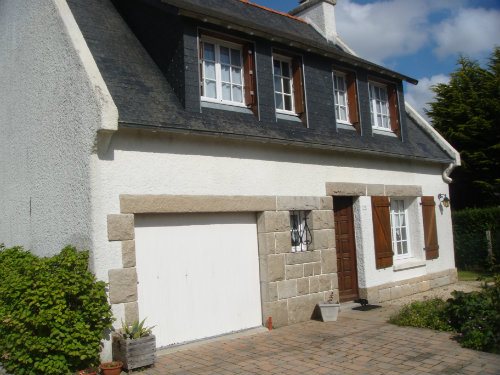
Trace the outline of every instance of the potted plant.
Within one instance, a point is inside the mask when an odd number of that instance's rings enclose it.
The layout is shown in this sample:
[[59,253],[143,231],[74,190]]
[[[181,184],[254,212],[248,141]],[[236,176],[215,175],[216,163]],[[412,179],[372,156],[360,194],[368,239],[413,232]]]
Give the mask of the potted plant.
[[340,310],[340,304],[337,302],[333,302],[334,294],[332,291],[330,295],[326,302],[320,302],[318,303],[318,307],[320,311],[322,319],[325,322],[336,321],[338,316],[339,308]]
[[109,362],[101,363],[99,366],[102,375],[120,375],[123,364],[122,362],[118,361],[112,361],[114,362]]
[[129,371],[137,368],[154,364],[156,357],[156,340],[152,332],[153,327],[144,327],[145,319],[140,322],[136,318],[132,325],[126,325],[122,320],[122,329],[116,331],[113,335],[113,358],[117,361],[121,361],[125,370]]
[[97,375],[99,369],[94,367],[91,367],[81,371],[77,372],[77,375]]

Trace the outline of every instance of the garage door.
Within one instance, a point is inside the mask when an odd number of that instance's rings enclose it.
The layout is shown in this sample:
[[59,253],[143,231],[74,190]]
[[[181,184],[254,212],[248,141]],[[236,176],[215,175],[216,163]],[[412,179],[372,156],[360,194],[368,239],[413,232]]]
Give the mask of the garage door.
[[137,262],[139,313],[141,318],[147,317],[147,324],[156,326],[153,331],[156,335],[158,347],[195,340],[258,326],[262,325],[260,295],[256,219],[255,213],[243,214],[208,214],[136,215],[136,254]]

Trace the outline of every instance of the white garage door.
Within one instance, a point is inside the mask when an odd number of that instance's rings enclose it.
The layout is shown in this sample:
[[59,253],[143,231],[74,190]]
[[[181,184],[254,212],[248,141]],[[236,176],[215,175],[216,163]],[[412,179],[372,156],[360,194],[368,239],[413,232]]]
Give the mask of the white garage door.
[[236,214],[226,214],[136,215],[135,223],[138,283],[139,314],[141,318],[147,317],[147,325],[156,325],[153,331],[156,335],[158,347],[195,340],[262,325],[261,312],[256,216],[252,213]]

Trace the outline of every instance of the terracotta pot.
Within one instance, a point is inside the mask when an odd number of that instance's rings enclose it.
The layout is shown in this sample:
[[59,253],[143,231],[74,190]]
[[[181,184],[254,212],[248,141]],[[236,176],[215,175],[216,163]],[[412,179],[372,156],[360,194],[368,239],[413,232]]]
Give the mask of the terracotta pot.
[[123,364],[122,362],[116,361],[114,362],[106,362],[99,365],[100,370],[102,375],[120,375]]
[[91,368],[83,370],[82,370],[78,372],[77,371],[77,375],[97,375],[98,369],[96,368]]

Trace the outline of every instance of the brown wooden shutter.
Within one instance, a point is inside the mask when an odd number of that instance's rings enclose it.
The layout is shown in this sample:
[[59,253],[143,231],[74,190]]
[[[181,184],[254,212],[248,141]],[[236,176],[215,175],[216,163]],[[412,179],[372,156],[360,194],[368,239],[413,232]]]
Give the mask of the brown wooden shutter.
[[305,109],[304,90],[302,69],[302,65],[300,57],[294,57],[292,60],[293,82],[294,97],[295,111],[304,124],[306,124],[306,115]]
[[349,117],[351,124],[355,127],[358,132],[360,132],[360,126],[358,108],[358,103],[356,85],[356,78],[354,72],[346,73],[346,81],[348,101]]
[[390,210],[390,205],[389,198],[384,196],[372,196],[372,213],[374,233],[376,268],[380,269],[389,267],[393,265],[393,255],[391,235]]
[[199,62],[200,82],[200,93],[202,97],[204,95],[204,91],[203,72],[203,44],[201,40],[199,42]]
[[434,197],[430,196],[424,196],[421,198],[424,233],[424,238],[426,257],[427,260],[431,259],[435,259],[439,257],[439,248],[437,235],[437,231],[435,211],[435,204]]
[[245,95],[245,103],[252,111],[254,115],[258,117],[258,107],[256,87],[255,60],[252,44],[245,44],[243,47],[243,67],[244,73]]
[[399,118],[399,114],[397,94],[397,87],[393,84],[388,84],[387,87],[388,100],[390,120],[391,126],[391,130],[399,137],[401,137],[401,131]]

